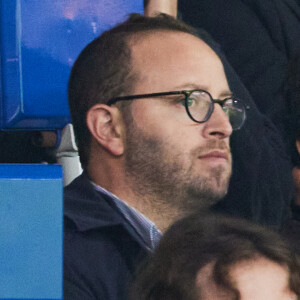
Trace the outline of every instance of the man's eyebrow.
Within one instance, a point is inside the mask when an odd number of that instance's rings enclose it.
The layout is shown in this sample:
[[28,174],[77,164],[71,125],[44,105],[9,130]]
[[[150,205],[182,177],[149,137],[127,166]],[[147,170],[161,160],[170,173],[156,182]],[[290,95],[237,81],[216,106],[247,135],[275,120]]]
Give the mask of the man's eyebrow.
[[200,86],[193,83],[186,83],[184,84],[183,84],[179,86],[178,86],[174,89],[179,90],[188,90],[201,89],[205,90],[205,87],[204,86]]
[[219,97],[221,98],[225,98],[232,97],[234,94],[230,91],[225,91],[221,93]]
[[[193,83],[187,83],[176,87],[176,90],[194,90],[199,89],[204,90],[210,93],[209,88],[205,86],[198,85]],[[223,98],[232,97],[233,95],[233,93],[229,90],[225,90],[221,92],[218,98]]]

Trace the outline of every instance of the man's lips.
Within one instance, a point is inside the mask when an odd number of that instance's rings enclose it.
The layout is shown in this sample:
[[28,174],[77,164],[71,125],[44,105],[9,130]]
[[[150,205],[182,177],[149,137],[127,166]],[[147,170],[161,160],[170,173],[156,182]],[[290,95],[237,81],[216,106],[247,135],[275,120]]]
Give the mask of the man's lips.
[[229,154],[226,150],[226,152],[217,150],[216,150],[203,154],[202,154],[198,157],[201,159],[220,159],[229,160],[230,155]]

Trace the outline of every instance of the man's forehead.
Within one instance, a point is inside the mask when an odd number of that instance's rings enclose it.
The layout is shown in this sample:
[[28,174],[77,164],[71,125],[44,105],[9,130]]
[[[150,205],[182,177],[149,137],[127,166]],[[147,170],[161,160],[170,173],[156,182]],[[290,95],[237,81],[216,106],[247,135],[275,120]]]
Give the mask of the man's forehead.
[[[184,85],[189,83],[202,87],[198,87],[213,92],[216,87],[218,88],[217,95],[222,90],[230,93],[222,62],[218,56],[209,45],[197,37],[189,33],[169,31],[157,31],[150,33],[135,41],[132,45],[131,57],[132,61],[132,68],[137,72],[140,81],[146,80],[154,88],[146,92],[154,92],[156,86],[158,92],[172,90],[178,85]],[[145,92],[144,89],[139,92]],[[164,81],[168,78],[170,80]]]
[[162,46],[163,44],[170,43],[189,43],[193,42],[199,43],[199,47],[203,46],[202,47],[211,49],[205,42],[198,37],[190,33],[180,31],[166,30],[151,30],[134,34],[130,39],[129,42],[130,47],[135,51],[142,50],[146,47],[158,45]]
[[152,71],[155,68],[165,68],[170,69],[178,67],[179,68],[186,66],[188,67],[193,61],[211,65],[213,64],[217,64],[223,69],[223,65],[220,59],[210,46],[199,38],[189,33],[165,30],[158,30],[156,31],[151,31],[132,39],[130,42],[132,66],[133,68],[137,66],[140,71],[146,70],[148,66]]

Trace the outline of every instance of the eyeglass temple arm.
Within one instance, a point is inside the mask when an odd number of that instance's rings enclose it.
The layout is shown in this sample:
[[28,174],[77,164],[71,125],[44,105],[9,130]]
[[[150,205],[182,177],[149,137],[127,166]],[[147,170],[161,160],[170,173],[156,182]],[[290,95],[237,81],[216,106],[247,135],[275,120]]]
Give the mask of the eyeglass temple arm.
[[122,97],[118,97],[110,99],[107,103],[109,106],[114,104],[119,101],[133,100],[136,99],[149,98],[162,96],[171,95],[175,95],[182,94],[186,95],[186,91],[174,91],[173,92],[151,93],[153,94],[142,94],[126,96]]

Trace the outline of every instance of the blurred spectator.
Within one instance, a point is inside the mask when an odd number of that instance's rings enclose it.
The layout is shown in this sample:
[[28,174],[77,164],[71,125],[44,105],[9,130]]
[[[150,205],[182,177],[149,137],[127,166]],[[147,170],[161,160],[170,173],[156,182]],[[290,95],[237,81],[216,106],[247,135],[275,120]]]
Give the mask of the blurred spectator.
[[261,112],[268,116],[286,138],[287,102],[284,93],[284,80],[289,59],[297,53],[300,45],[300,8],[294,0],[217,0],[203,1],[193,0],[187,1],[179,0],[178,5],[184,21],[195,27],[200,27],[208,31],[221,46],[227,58],[249,91]]
[[291,146],[293,150],[293,156],[292,156],[294,164],[293,173],[295,193],[295,199],[292,207],[293,217],[291,221],[287,222],[283,229],[283,234],[289,238],[299,252],[300,252],[300,49],[299,53],[291,60],[288,73],[287,84],[287,96],[289,100],[289,134]]
[[[200,1],[196,0],[186,1],[181,0],[177,3],[182,19],[195,27],[206,29],[220,45],[232,67],[238,73],[231,72],[232,76],[228,75],[230,86],[233,91],[242,90],[244,84],[249,91],[259,110],[267,116],[263,117],[252,104],[252,112],[249,116],[245,127],[232,135],[231,141],[233,156],[233,173],[227,197],[217,205],[219,210],[244,217],[274,227],[280,227],[289,214],[289,207],[293,197],[292,186],[292,169],[288,152],[283,141],[287,136],[287,103],[284,91],[284,83],[288,59],[295,54],[296,50],[300,44],[300,7],[292,0],[277,0],[271,1],[249,0],[222,0]],[[274,122],[277,130],[269,120],[268,116]]]
[[300,295],[300,266],[299,257],[290,249],[288,245],[277,233],[242,220],[232,219],[216,215],[193,215],[176,222],[164,235],[155,251],[149,258],[145,265],[140,268],[136,281],[132,288],[131,300],[210,300],[229,299],[258,300],[297,300]]
[[[293,149],[292,156],[293,161],[293,165],[300,167],[300,106],[300,46],[299,51],[297,55],[293,57],[290,61],[288,70],[287,74],[286,91],[286,96],[288,100],[288,121],[289,119],[288,134],[291,148]],[[299,203],[300,205],[300,198]]]
[[215,209],[224,213],[248,219],[263,225],[279,229],[286,220],[290,218],[290,207],[293,196],[292,167],[281,137],[276,128],[269,119],[259,112],[249,93],[218,47],[216,45],[214,50],[219,54],[224,65],[225,70],[229,83],[231,89],[236,96],[246,100],[246,103],[252,108],[247,111],[247,120],[242,129],[233,133],[231,139],[231,146],[233,157],[233,175],[230,182],[228,193],[225,198],[216,205]]

